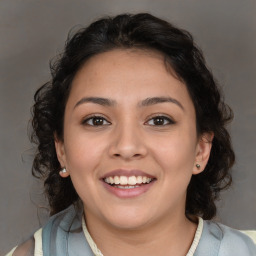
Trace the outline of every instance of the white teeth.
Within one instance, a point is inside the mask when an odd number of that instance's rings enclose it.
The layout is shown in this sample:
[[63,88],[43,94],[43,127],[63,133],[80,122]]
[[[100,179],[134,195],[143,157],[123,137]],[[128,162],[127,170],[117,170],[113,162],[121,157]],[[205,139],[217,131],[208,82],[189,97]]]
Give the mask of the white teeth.
[[114,184],[120,184],[120,180],[118,176],[115,176],[114,179]]
[[147,177],[142,177],[142,182],[145,183],[147,182]]
[[130,185],[135,185],[137,182],[137,180],[135,176],[131,176],[130,178],[129,176],[128,183]]
[[137,183],[140,184],[142,183],[142,176],[138,176],[137,179]]
[[[153,180],[152,179],[145,176],[129,176],[131,177],[123,176],[117,176],[111,177],[112,176],[105,178],[104,181],[109,184],[122,185],[122,188],[125,185],[129,185],[133,187],[137,184],[140,184],[145,183],[143,184],[149,183]],[[137,187],[136,185],[135,187]]]
[[[114,184],[114,178],[113,177],[109,177],[109,180],[110,182],[109,182],[110,184]],[[108,183],[108,182],[107,182]]]
[[138,186],[114,186],[121,189],[130,189],[140,187]]
[[127,185],[128,179],[126,176],[120,176],[120,184],[123,185]]

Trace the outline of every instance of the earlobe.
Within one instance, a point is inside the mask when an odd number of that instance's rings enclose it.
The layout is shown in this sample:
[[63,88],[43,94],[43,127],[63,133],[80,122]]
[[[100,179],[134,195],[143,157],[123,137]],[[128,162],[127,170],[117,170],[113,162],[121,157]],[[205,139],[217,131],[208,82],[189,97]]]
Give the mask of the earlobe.
[[195,162],[193,170],[193,174],[195,175],[201,173],[205,168],[209,159],[211,151],[213,138],[214,138],[214,134],[212,132],[210,133],[205,133],[201,136],[200,137],[197,146]]
[[63,167],[59,173],[59,175],[63,178],[65,178],[69,176],[69,174],[65,167],[64,168]]
[[64,142],[56,137],[57,136],[53,136],[55,137],[55,148],[58,160],[61,166],[66,166],[66,158],[65,153]]
[[[63,141],[56,138],[56,135],[55,137],[55,148],[58,160],[61,166],[66,166],[66,158],[64,145]],[[59,171],[59,175],[63,178],[65,178],[69,176],[69,172],[67,171],[66,167],[61,167],[63,168]]]

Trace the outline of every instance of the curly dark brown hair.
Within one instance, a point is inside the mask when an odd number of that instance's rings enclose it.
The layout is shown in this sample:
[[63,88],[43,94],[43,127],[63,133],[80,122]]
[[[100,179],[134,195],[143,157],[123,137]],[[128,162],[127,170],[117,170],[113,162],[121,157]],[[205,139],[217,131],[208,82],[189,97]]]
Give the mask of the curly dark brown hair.
[[187,216],[192,215],[198,215],[206,219],[212,219],[216,214],[216,208],[215,201],[219,196],[220,191],[228,187],[231,183],[230,169],[234,163],[235,157],[231,144],[230,136],[225,126],[233,117],[231,109],[224,103],[217,84],[214,79],[212,74],[206,66],[204,58],[201,52],[195,44],[191,35],[186,31],[179,29],[165,21],[146,13],[141,13],[136,15],[126,14],[99,19],[86,28],[81,29],[72,36],[69,36],[63,54],[51,64],[52,80],[40,87],[35,94],[34,99],[32,126],[33,130],[31,141],[37,145],[37,150],[33,164],[33,175],[44,180],[45,190],[51,210],[52,215],[80,200],[70,178],[63,179],[58,175],[61,167],[56,154],[54,142],[55,136],[63,141],[63,121],[65,108],[74,76],[84,63],[92,56],[118,48],[136,48],[156,50],[164,55],[166,63],[170,65],[176,74],[186,85],[196,111],[196,122],[198,135],[208,132],[213,132],[214,136],[210,158],[204,171],[197,175],[193,175],[187,190],[186,211]]

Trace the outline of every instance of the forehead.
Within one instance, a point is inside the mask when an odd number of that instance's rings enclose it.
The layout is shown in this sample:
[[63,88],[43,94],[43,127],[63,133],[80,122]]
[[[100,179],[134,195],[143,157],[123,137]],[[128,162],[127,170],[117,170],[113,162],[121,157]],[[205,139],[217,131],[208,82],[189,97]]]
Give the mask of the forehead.
[[164,96],[177,97],[185,101],[191,101],[186,87],[184,83],[180,81],[170,67],[166,65],[163,55],[158,52],[149,50],[131,49],[116,49],[111,51],[99,54],[94,56],[85,62],[85,63],[77,73],[73,81],[70,96],[73,99],[79,100],[79,97],[88,96],[112,97],[123,102],[124,98],[129,99],[139,100],[139,98],[143,98],[158,96]]
[[[77,73],[73,82],[73,87],[77,82],[77,80],[83,79],[87,81],[94,82],[97,78],[97,82],[101,82],[101,78],[105,84],[110,80],[114,81],[115,79],[119,79],[122,74],[123,82],[142,79],[143,78],[144,82],[148,78],[154,76],[163,74],[166,75],[167,71],[166,65],[164,63],[164,58],[162,54],[156,51],[145,50],[141,49],[115,49],[110,51],[98,54],[88,59],[85,63]],[[152,72],[153,68],[155,72]],[[152,71],[150,73],[147,71]]]

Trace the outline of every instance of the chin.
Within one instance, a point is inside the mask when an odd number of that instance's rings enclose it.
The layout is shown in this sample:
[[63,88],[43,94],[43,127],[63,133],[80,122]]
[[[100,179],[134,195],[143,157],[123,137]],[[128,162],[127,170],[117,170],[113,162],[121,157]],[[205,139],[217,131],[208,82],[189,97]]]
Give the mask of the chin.
[[113,211],[112,211],[110,215],[105,217],[109,224],[113,227],[118,229],[131,230],[139,229],[143,227],[149,223],[151,218],[147,214],[140,210],[136,211],[137,210],[133,210],[129,209],[131,210]]
[[135,220],[133,219],[119,220],[116,219],[110,223],[114,228],[118,229],[127,230],[127,231],[132,230],[137,230],[143,228],[147,223],[146,224],[145,220]]

